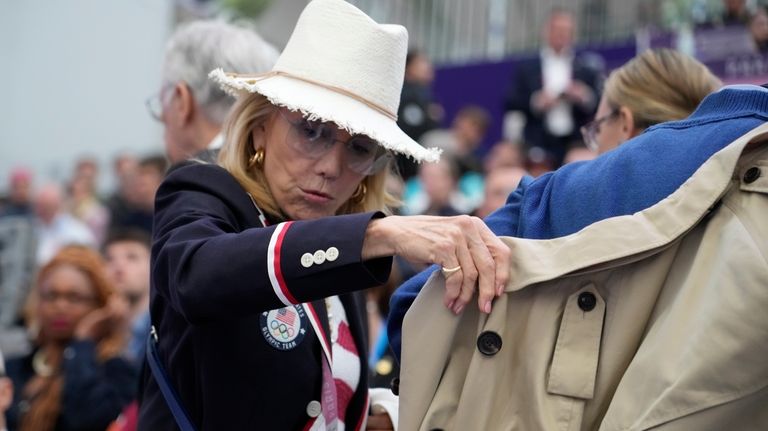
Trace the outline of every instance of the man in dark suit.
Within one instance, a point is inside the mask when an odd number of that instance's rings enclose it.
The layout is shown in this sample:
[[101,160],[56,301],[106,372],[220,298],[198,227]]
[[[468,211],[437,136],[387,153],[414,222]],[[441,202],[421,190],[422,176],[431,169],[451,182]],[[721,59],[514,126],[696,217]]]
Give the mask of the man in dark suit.
[[592,118],[599,99],[598,89],[600,78],[600,73],[587,57],[575,55],[572,49],[575,23],[571,13],[562,9],[555,9],[550,14],[542,31],[546,44],[537,57],[519,64],[505,107],[507,111],[521,111],[525,117],[524,140],[528,148],[539,147],[547,151],[554,162],[553,169],[560,165],[569,146],[580,140],[579,129]]

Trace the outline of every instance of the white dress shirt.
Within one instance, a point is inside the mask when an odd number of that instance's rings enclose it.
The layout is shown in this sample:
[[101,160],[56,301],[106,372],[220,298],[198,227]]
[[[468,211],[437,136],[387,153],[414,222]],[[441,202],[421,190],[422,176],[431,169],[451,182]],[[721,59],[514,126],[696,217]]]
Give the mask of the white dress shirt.
[[[571,51],[566,51],[560,54],[555,53],[551,48],[547,47],[541,50],[543,90],[552,97],[557,97],[563,93],[571,83],[573,71],[573,55]],[[574,122],[571,109],[571,103],[561,98],[545,115],[545,125],[547,129],[552,135],[559,136],[566,136],[573,132],[574,126]]]

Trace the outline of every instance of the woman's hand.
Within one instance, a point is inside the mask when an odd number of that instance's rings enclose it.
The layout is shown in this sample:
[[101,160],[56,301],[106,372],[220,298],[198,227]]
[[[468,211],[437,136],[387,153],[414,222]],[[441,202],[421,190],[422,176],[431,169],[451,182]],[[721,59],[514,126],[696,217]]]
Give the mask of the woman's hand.
[[368,417],[366,426],[366,430],[373,431],[393,431],[394,427],[390,418],[387,413],[383,413],[379,414],[373,414]]
[[85,316],[77,325],[75,329],[75,338],[82,340],[89,339],[97,342],[112,332],[126,330],[128,322],[128,308],[126,302],[117,295],[113,295],[112,300],[104,307],[94,310]]
[[479,283],[479,293],[478,304],[481,311],[490,313],[493,298],[501,294],[509,278],[509,270],[511,255],[509,249],[479,218],[467,216],[446,217],[424,216],[392,216],[371,221],[366,232],[362,255],[364,260],[383,256],[398,255],[412,261],[437,264],[445,268],[461,267],[458,271],[446,275],[446,293],[444,299],[444,304],[458,315],[474,294],[475,286]]

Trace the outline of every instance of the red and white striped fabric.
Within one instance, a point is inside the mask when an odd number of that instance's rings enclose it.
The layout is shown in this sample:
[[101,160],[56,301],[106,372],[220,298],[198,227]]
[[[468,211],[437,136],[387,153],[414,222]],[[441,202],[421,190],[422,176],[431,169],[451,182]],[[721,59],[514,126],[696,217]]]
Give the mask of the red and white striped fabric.
[[[338,405],[339,431],[343,431],[345,427],[343,422],[347,408],[360,382],[361,367],[360,362],[360,356],[349,328],[349,323],[343,306],[337,295],[327,299],[329,313],[332,317],[329,322],[332,341],[332,373],[334,377],[338,399]],[[353,429],[355,424],[352,424]]]

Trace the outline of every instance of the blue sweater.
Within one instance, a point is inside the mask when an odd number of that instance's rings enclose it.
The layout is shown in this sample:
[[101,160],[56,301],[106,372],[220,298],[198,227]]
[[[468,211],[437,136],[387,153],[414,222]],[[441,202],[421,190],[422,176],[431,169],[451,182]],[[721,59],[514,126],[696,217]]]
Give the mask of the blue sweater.
[[[649,207],[671,194],[709,158],[734,140],[768,120],[768,90],[759,86],[741,85],[726,87],[706,97],[692,115],[684,120],[656,125],[619,147],[591,161],[569,164],[536,179],[525,177],[517,189],[508,198],[507,203],[484,220],[496,235],[536,239],[548,239],[569,235],[597,221],[616,216],[631,214]],[[406,312],[431,274],[438,267],[434,265],[401,285],[391,299],[389,316],[387,324],[390,342],[396,355],[400,357],[402,323]]]

